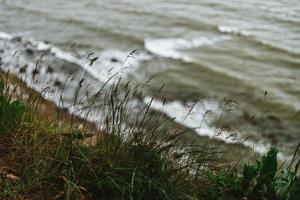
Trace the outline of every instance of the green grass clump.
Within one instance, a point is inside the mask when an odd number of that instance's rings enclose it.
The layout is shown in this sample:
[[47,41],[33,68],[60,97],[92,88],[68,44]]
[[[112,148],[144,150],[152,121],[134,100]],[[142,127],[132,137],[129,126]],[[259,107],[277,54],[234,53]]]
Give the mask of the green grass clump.
[[[0,142],[4,147],[0,153],[0,199],[154,199],[191,199],[198,195],[195,188],[200,186],[189,179],[189,168],[179,164],[180,160],[175,158],[173,141],[176,137],[158,140],[156,135],[162,135],[157,127],[158,123],[151,119],[146,114],[149,110],[148,105],[143,109],[139,119],[135,121],[125,114],[124,102],[131,101],[129,93],[120,99],[115,97],[119,90],[111,88],[106,97],[104,104],[110,103],[109,107],[110,113],[104,121],[103,131],[96,134],[90,144],[86,135],[88,130],[77,128],[74,125],[55,120],[51,120],[42,113],[39,113],[39,104],[28,100],[14,100],[8,97],[11,93],[2,93],[6,103],[1,105],[1,109],[9,113],[15,112],[16,107],[10,105],[20,105],[19,115],[15,115],[10,123],[16,122],[7,137],[2,137]],[[137,128],[124,130],[121,125],[129,121],[135,124]],[[151,129],[151,133],[147,131]]]
[[[105,98],[101,100],[105,106],[104,110],[107,114],[102,122],[103,128],[90,138],[87,128],[78,128],[67,120],[73,120],[73,116],[58,121],[39,112],[39,103],[32,102],[35,98],[25,100],[14,98],[12,94],[8,92],[6,83],[2,80],[0,84],[1,93],[0,100],[1,117],[0,128],[0,199],[135,199],[247,199],[251,200],[262,199],[294,200],[299,199],[300,178],[297,174],[300,161],[296,162],[296,153],[290,167],[279,171],[277,164],[277,149],[272,149],[254,165],[245,165],[243,171],[238,171],[233,165],[215,159],[216,154],[208,148],[204,149],[190,145],[180,145],[179,141],[184,132],[174,133],[174,131],[161,128],[161,121],[152,115],[150,111],[150,105],[147,105],[135,114],[124,105],[130,104],[139,92],[131,89],[128,84],[124,87],[125,95],[120,95],[118,83],[105,91]],[[92,98],[89,102],[96,103],[96,98]],[[124,128],[124,124],[130,125]]]
[[22,116],[25,111],[26,108],[22,102],[17,99],[18,100],[12,100],[12,95],[9,94],[7,88],[5,88],[5,86],[4,82],[0,82],[0,109],[1,107],[0,114],[0,132],[2,136],[11,134],[13,132],[20,122]]
[[256,165],[244,165],[243,172],[239,175],[236,170],[231,170],[228,172],[221,171],[216,174],[211,172],[207,173],[212,184],[209,190],[211,199],[241,199],[260,200],[264,199],[273,200],[297,200],[300,196],[300,178],[297,174],[300,161],[295,165],[294,171],[290,167],[283,170],[278,170],[277,152],[276,148],[272,148],[267,154],[262,157],[261,161],[257,161]]

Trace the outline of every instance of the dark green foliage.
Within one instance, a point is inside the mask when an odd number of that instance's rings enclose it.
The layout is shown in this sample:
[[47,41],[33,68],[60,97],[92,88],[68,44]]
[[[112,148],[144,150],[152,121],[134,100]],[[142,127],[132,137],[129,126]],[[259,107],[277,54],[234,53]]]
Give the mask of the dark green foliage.
[[261,162],[258,161],[256,166],[253,166],[245,165],[243,173],[243,188],[245,192],[246,190],[246,196],[250,199],[275,199],[276,195],[274,185],[274,180],[277,170],[277,150],[273,148],[271,148],[271,150],[266,154],[268,155],[263,156]]
[[294,200],[298,200],[300,196],[300,177],[297,177],[295,173],[291,171],[285,170],[281,172],[281,173],[278,177],[275,183],[275,187],[277,192],[278,199]]
[[3,135],[10,135],[17,127],[20,122],[21,119],[24,112],[25,112],[26,108],[21,101],[17,100],[12,100],[10,95],[6,93],[5,85],[1,80],[0,83],[0,134]]
[[209,195],[210,199],[240,199],[244,198],[248,200],[296,200],[300,199],[300,178],[297,174],[297,164],[294,171],[289,168],[279,172],[277,168],[277,149],[272,148],[267,154],[262,157],[261,161],[257,161],[256,165],[246,165],[245,164],[241,178],[235,170],[231,170],[227,173],[219,172],[215,174],[209,173],[209,181],[211,182],[211,186],[209,190]]
[[288,193],[286,193],[286,199],[291,200],[299,200],[300,194],[300,177],[296,177],[290,184],[291,185],[288,191]]
[[[52,136],[40,135],[36,139],[28,138],[29,142],[21,151],[25,151],[31,146],[31,153],[27,156],[28,162],[24,163],[22,179],[26,184],[28,188],[38,189],[42,191],[39,198],[46,199],[51,199],[61,192],[63,199],[82,199],[83,196],[88,199],[191,199],[193,193],[186,175],[180,170],[173,165],[172,161],[157,148],[139,144],[131,145],[125,142],[119,145],[119,148],[115,148],[116,145],[110,137],[103,139],[103,144],[99,144],[93,147],[85,147],[77,143],[80,141],[72,137],[66,137],[54,136],[61,139],[56,139]],[[51,144],[51,151],[48,145]]]
[[234,170],[230,170],[228,171],[222,171],[216,172],[210,171],[206,172],[208,176],[208,180],[206,181],[211,184],[210,185],[208,189],[208,197],[206,198],[213,200],[222,200],[241,199],[242,197],[241,178],[237,176],[237,172]]

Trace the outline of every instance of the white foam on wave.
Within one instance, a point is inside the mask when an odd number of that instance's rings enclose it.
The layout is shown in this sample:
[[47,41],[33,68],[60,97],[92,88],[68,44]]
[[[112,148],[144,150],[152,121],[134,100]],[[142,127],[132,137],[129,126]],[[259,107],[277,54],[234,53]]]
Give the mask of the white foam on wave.
[[125,52],[118,50],[114,49],[110,49],[100,52],[99,54],[95,53],[94,55],[100,57],[91,67],[89,60],[85,58],[79,58],[73,55],[72,53],[64,51],[57,47],[47,44],[43,42],[39,42],[31,40],[32,43],[36,46],[37,50],[42,51],[48,51],[48,50],[58,58],[66,61],[80,66],[93,77],[101,82],[105,82],[113,76],[116,78],[121,76],[123,77],[129,72],[131,67],[138,65],[139,61],[150,59],[146,54],[140,53],[130,56],[129,57],[130,52]]
[[130,52],[126,52],[115,49],[109,49],[100,53],[99,58],[100,56],[100,58],[97,65],[95,66],[95,70],[96,70],[103,75],[101,76],[106,76],[107,78],[117,74],[118,76],[125,77],[130,72],[134,70],[136,66],[138,66],[140,61],[142,61],[150,59],[151,58],[147,55],[143,53],[138,53],[134,55],[130,56]]
[[206,37],[202,37],[190,39],[176,38],[152,39],[146,39],[145,42],[145,48],[150,52],[159,56],[176,59],[182,59],[186,61],[190,61],[191,59],[187,56],[181,52],[181,50],[185,50],[198,48],[202,46],[211,45],[212,45],[218,42],[230,39],[230,37],[228,36],[221,36],[223,37],[210,38]]
[[[206,136],[212,139],[217,139],[222,141],[227,144],[241,144],[254,150],[260,154],[266,154],[270,150],[271,144],[262,142],[256,143],[250,140],[245,140],[237,133],[230,132],[226,131],[219,132],[217,128],[210,125],[214,119],[221,115],[222,110],[221,107],[217,101],[208,100],[204,100],[196,104],[190,104],[186,106],[181,103],[182,102],[176,101],[170,102],[163,104],[163,102],[153,99],[149,97],[145,97],[143,101],[147,104],[151,103],[150,107],[153,109],[166,114],[171,118],[173,118],[175,122],[184,126],[192,129],[197,132],[200,136]],[[280,159],[284,160],[291,159],[281,152],[277,155]]]
[[13,36],[7,33],[3,32],[0,31],[0,38],[6,40],[10,40],[14,37]]
[[243,30],[241,30],[235,27],[225,26],[218,26],[218,30],[223,33],[229,33],[237,35],[250,36],[252,35],[248,32]]
[[[200,102],[196,104],[189,104],[185,107],[181,102],[177,101],[170,102],[163,104],[163,102],[147,97],[144,100],[145,103],[148,104],[152,101],[151,106],[152,109],[160,111],[166,114],[170,117],[174,119],[177,123],[182,124],[197,131],[200,135],[212,137],[214,136],[214,129],[208,126],[209,122],[212,120],[211,116],[220,113],[220,108],[218,103],[214,101],[210,101],[206,100]],[[208,111],[211,111],[210,114],[205,117],[205,113]]]

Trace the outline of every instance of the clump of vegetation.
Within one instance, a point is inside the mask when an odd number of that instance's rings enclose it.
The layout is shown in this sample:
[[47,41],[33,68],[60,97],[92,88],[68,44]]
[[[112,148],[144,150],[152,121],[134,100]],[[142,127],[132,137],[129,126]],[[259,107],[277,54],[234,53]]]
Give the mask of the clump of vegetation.
[[259,200],[263,199],[294,200],[299,199],[300,195],[300,178],[297,174],[300,162],[300,160],[296,164],[293,170],[291,169],[292,163],[287,169],[279,170],[277,164],[278,164],[277,157],[277,149],[273,148],[266,154],[262,157],[261,161],[257,161],[256,165],[244,165],[242,174],[237,173],[235,169],[228,172],[219,171],[217,174],[209,171],[208,174],[209,179],[212,185],[209,189],[211,199],[244,199]]
[[4,135],[8,135],[12,133],[19,124],[22,116],[25,111],[26,107],[24,105],[19,99],[13,100],[13,95],[8,93],[8,91],[4,91],[10,88],[5,88],[5,86],[4,82],[0,82],[0,109],[1,107],[0,114],[0,132]]
[[[294,156],[292,166],[278,172],[276,148],[272,150],[254,165],[245,165],[243,172],[239,172],[230,164],[216,159],[217,152],[213,149],[182,145],[178,143],[184,132],[175,132],[161,128],[161,121],[151,115],[149,104],[136,114],[128,115],[133,111],[124,105],[133,102],[131,97],[139,94],[136,88],[132,89],[126,83],[124,90],[126,95],[120,95],[118,83],[105,92],[105,98],[101,100],[104,105],[107,114],[103,120],[102,130],[98,130],[92,137],[87,128],[68,123],[74,116],[65,116],[64,120],[56,120],[57,116],[50,118],[39,109],[39,100],[31,95],[25,100],[8,90],[6,83],[2,77],[0,84],[0,145],[0,199],[250,199],[272,199],[295,200],[300,198],[300,178],[297,174],[299,163]],[[93,97],[90,102],[95,103],[96,101]],[[124,127],[124,123],[130,125]]]
[[[196,177],[192,179],[188,150],[180,150],[176,145],[176,141],[181,134],[162,134],[159,122],[153,119],[149,113],[150,105],[146,105],[137,116],[131,116],[126,114],[125,104],[132,101],[131,95],[137,95],[137,91],[129,89],[129,85],[125,86],[127,91],[126,95],[119,95],[119,82],[107,90],[102,103],[108,106],[107,110],[108,114],[103,121],[103,129],[97,132],[91,137],[88,129],[80,128],[74,124],[69,123],[75,117],[71,115],[62,120],[57,120],[45,115],[39,108],[41,101],[30,93],[27,98],[22,99],[23,94],[18,100],[12,100],[19,95],[10,93],[2,78],[3,94],[6,103],[1,105],[1,110],[5,109],[7,115],[19,114],[7,119],[4,114],[1,119],[6,120],[4,124],[13,124],[8,132],[1,132],[0,172],[0,199],[154,199],[190,199],[195,198],[201,193],[196,192],[199,185]],[[135,128],[131,127],[124,127],[125,123],[133,124]],[[7,106],[16,104],[13,102],[18,102],[19,107]],[[184,158],[186,162],[182,163]],[[9,98],[12,94],[13,98]]]

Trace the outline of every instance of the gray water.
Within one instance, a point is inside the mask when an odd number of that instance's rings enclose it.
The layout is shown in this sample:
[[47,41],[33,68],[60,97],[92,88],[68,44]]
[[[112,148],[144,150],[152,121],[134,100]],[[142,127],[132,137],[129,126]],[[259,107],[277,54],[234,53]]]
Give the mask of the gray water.
[[[10,45],[12,38],[18,36],[37,43],[35,51],[52,48],[52,55],[58,59],[55,69],[57,75],[72,71],[84,70],[91,82],[104,82],[112,73],[119,72],[124,79],[129,79],[138,84],[143,83],[150,77],[155,76],[145,91],[144,104],[151,98],[156,98],[152,108],[174,118],[177,123],[192,128],[197,127],[207,109],[215,112],[202,128],[194,128],[200,136],[216,137],[227,143],[235,143],[228,137],[234,132],[241,138],[239,142],[263,152],[271,145],[275,145],[286,155],[290,154],[300,140],[300,117],[297,113],[300,109],[300,0],[269,0],[265,1],[249,0],[171,0],[139,0],[119,1],[87,0],[83,1],[65,0],[50,0],[46,1],[28,0],[0,0],[0,42],[2,36],[2,48],[11,49],[10,56],[19,45]],[[100,58],[91,69],[79,60],[82,56],[94,51]],[[164,91],[168,103],[163,107],[155,91],[166,83]],[[224,99],[234,99],[238,104],[234,103],[232,112],[224,114]],[[137,48],[136,58],[131,60],[125,70],[124,63],[128,54]],[[185,117],[189,105],[194,103],[203,97],[188,118]],[[222,127],[225,131],[220,137],[215,134],[216,127]],[[18,58],[20,67],[23,62],[29,62],[27,58]],[[15,68],[14,73],[21,74]],[[222,114],[222,121],[217,121]],[[250,137],[246,142],[241,140]],[[255,120],[249,119],[256,115]],[[66,67],[65,62],[71,63]],[[72,68],[72,63],[77,66]]]

